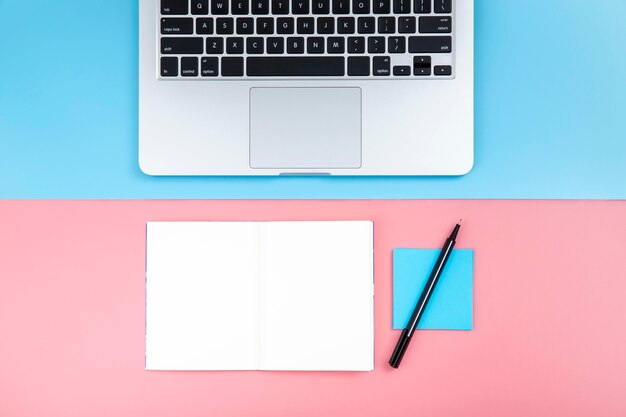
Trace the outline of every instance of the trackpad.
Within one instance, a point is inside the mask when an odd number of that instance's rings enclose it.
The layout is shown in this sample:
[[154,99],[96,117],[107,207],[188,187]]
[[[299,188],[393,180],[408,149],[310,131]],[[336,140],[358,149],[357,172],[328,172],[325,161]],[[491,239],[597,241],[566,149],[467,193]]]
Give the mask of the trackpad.
[[250,167],[255,168],[294,169],[355,168],[361,167],[361,88],[251,88],[250,93]]

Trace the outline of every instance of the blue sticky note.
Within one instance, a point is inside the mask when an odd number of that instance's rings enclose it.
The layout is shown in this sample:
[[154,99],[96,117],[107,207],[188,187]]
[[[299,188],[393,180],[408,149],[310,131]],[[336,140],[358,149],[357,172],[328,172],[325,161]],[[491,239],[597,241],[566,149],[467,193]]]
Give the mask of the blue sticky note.
[[[455,249],[450,257],[420,321],[418,328],[425,329],[470,330],[473,326],[473,267],[474,251],[467,249]],[[403,329],[406,325],[440,252],[438,249],[394,249],[393,254],[393,329]]]

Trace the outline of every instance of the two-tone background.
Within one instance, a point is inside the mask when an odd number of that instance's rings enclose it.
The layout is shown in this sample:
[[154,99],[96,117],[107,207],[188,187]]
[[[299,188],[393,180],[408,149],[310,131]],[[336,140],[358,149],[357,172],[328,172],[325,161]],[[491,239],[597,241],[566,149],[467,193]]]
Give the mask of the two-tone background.
[[[610,0],[600,3],[578,0],[476,1],[475,168],[465,177],[267,178],[155,178],[142,175],[137,163],[137,2],[132,0],[86,1],[0,0],[0,359],[0,416],[271,415],[423,415],[428,416],[523,415],[626,416],[623,388],[626,384],[626,303],[626,111],[626,1]],[[143,370],[145,222],[153,220],[290,220],[367,219],[375,221],[376,371],[369,373],[187,372],[147,372]],[[399,371],[388,369],[386,362],[398,334],[391,329],[391,250],[396,247],[436,247],[457,217],[464,217],[464,229],[457,246],[475,249],[474,328],[471,332],[423,331]]]

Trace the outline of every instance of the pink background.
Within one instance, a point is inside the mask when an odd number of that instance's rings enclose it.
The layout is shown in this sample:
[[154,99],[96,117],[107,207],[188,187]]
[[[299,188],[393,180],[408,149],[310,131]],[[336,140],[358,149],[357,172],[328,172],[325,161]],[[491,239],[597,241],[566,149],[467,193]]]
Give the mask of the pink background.
[[[99,201],[0,201],[0,416],[282,416],[529,416],[625,416],[626,408],[626,202],[528,201],[176,201],[165,202]],[[367,219],[375,221],[376,336],[376,371],[368,373],[211,372],[148,372],[144,370],[144,292],[145,222],[151,220],[294,220]],[[472,332],[419,330],[399,371],[386,366],[399,332],[391,330],[391,250],[395,247],[438,247],[456,219],[464,219],[457,247],[475,249],[475,328]]]

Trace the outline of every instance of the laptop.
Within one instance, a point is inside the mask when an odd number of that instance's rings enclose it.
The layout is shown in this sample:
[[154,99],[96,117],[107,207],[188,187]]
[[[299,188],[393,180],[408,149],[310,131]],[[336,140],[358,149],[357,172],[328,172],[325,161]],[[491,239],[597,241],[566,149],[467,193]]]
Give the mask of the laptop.
[[139,0],[139,166],[148,175],[464,175],[473,164],[473,0]]

